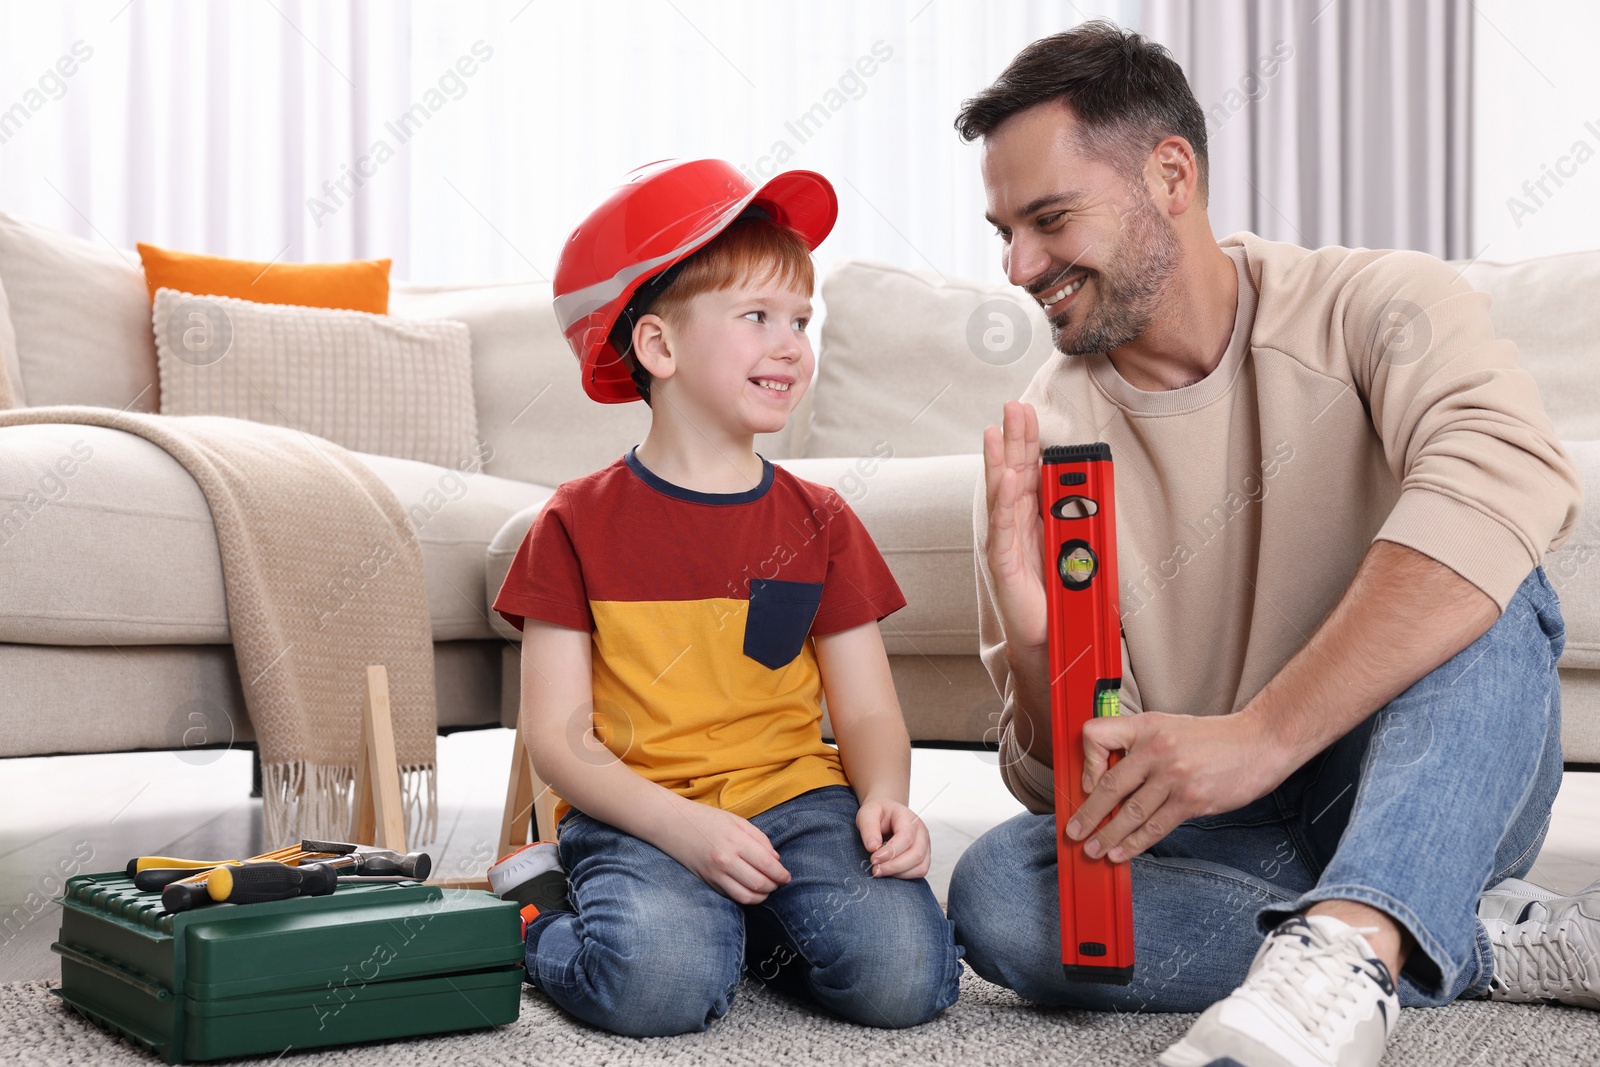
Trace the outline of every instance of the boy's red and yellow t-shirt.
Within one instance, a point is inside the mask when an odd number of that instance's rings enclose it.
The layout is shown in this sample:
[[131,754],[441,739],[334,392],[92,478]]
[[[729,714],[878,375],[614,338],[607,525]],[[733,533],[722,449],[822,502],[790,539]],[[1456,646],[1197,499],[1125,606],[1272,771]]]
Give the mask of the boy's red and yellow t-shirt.
[[[836,750],[821,739],[822,682],[812,638],[881,619],[905,605],[905,598],[862,523],[837,492],[795,476],[764,459],[762,482],[747,492],[712,494],[683,489],[654,475],[630,452],[605,469],[562,484],[546,504],[519,548],[493,607],[520,631],[525,616],[591,632],[594,730],[603,743],[637,773],[680,794],[748,818],[814,788],[848,784]],[[538,738],[534,744],[569,743],[563,738]],[[573,743],[587,723],[574,720]]]

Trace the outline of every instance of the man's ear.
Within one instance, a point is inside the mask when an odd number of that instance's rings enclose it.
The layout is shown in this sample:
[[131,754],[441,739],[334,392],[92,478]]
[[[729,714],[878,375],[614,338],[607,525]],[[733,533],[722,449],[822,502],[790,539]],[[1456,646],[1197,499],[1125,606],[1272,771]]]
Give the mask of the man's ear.
[[1160,142],[1153,150],[1151,168],[1157,187],[1163,192],[1170,214],[1181,215],[1199,200],[1199,185],[1198,162],[1189,143],[1179,136],[1172,135]]
[[635,324],[633,332],[633,353],[636,360],[656,379],[670,378],[674,372],[675,364],[671,348],[670,326],[659,315],[645,314]]

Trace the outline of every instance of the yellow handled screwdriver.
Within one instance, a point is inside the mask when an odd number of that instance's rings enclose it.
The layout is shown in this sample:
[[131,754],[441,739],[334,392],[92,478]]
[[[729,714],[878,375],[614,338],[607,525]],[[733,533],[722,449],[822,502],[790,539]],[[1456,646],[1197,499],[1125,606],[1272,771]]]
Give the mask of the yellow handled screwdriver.
[[[140,856],[129,860],[127,867],[127,874],[131,879],[140,871],[152,868],[171,869],[206,869],[227,865],[235,865],[249,861],[236,859],[224,860],[195,860],[161,856]],[[289,854],[301,851],[299,844],[278,849],[250,860],[280,860]]]
[[[171,912],[179,912],[210,902],[211,898],[208,891],[208,880],[213,871],[230,869],[238,864],[222,864],[215,867],[200,870],[189,876],[170,883],[162,889],[162,903],[165,910]],[[282,856],[283,850],[278,850],[280,855],[265,855],[247,862],[272,861],[294,865],[312,858],[329,858],[332,854],[308,851],[295,847]]]

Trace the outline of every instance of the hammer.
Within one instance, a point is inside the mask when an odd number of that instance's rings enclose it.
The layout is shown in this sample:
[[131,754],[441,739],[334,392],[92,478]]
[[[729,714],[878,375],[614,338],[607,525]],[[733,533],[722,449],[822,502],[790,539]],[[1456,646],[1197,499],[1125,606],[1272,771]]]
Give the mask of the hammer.
[[431,871],[431,859],[427,853],[415,852],[404,854],[374,846],[346,842],[303,840],[300,847],[307,853],[335,854],[335,859],[321,862],[352,874],[385,875],[401,875],[423,881]]

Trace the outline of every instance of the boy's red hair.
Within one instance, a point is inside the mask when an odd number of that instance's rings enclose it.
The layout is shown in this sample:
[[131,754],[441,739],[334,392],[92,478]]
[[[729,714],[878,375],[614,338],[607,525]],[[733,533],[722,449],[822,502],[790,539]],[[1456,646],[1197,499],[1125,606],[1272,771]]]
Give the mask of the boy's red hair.
[[810,296],[814,288],[814,268],[809,249],[804,240],[795,230],[764,218],[748,217],[737,220],[709,243],[684,261],[675,279],[655,300],[648,310],[680,325],[683,311],[695,296],[747,285],[753,286],[775,283]]

